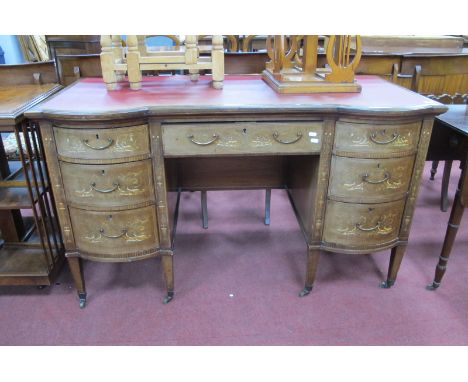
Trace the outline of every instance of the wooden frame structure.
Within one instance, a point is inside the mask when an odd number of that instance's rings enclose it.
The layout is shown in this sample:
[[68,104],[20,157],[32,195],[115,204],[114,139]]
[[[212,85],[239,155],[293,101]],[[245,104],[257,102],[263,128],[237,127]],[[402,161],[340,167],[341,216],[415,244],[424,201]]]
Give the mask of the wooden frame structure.
[[150,49],[145,45],[146,36],[129,35],[127,39],[126,48],[124,48],[121,37],[117,35],[102,35],[101,40],[102,51],[101,56],[101,62],[103,78],[108,90],[116,90],[118,82],[123,81],[127,72],[130,89],[137,90],[142,87],[142,71],[188,70],[192,81],[198,80],[200,70],[212,70],[212,86],[216,89],[222,89],[224,77],[224,59],[223,36],[213,34],[212,39],[211,55],[205,56],[200,55],[197,36],[193,35],[186,36],[184,44],[170,48],[158,49]]
[[360,35],[353,39],[351,35],[329,36],[326,50],[327,68],[323,69],[317,67],[318,55],[318,36],[309,35],[305,36],[293,36],[278,35],[267,37],[267,49],[270,61],[266,63],[266,68],[263,72],[263,79],[276,91],[280,93],[310,93],[333,92],[361,92],[361,87],[354,79],[355,71],[359,63],[362,51]]
[[[50,143],[42,139],[42,133],[37,124],[31,122],[25,118],[24,113],[62,88],[57,82],[54,66],[48,62],[13,65],[0,65],[0,134],[0,198],[0,286],[13,285],[33,285],[42,286],[51,285],[63,263],[65,250],[61,235],[48,167],[44,157],[44,145]],[[7,133],[14,133],[16,150],[12,152],[5,147]]]

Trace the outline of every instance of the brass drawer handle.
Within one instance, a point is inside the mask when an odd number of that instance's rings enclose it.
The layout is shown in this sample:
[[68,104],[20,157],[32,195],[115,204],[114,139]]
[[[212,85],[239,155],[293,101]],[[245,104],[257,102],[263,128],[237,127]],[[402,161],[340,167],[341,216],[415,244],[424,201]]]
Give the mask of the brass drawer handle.
[[119,188],[119,184],[118,182],[114,182],[113,184],[113,188],[109,189],[100,189],[96,188],[96,183],[94,182],[90,184],[91,188],[95,191],[102,193],[110,193],[118,189]]
[[209,141],[205,142],[196,141],[194,138],[194,135],[190,135],[186,137],[193,143],[197,145],[206,146],[211,144],[215,142],[219,137],[219,135],[215,134],[213,134],[213,138]]
[[370,174],[366,173],[362,175],[362,180],[370,184],[380,184],[390,179],[390,175],[387,171],[386,173],[385,171],[384,178],[380,180],[371,180],[369,179],[369,175]]
[[127,234],[127,229],[123,229],[121,233],[122,234],[116,235],[106,235],[104,230],[102,227],[99,231],[101,235],[107,238],[112,239],[116,239],[120,238],[125,235]]
[[290,141],[284,141],[280,139],[279,138],[279,133],[275,131],[273,134],[273,138],[279,143],[284,144],[292,144],[298,142],[302,137],[302,132],[298,132],[297,134],[297,138],[294,139]]
[[104,150],[110,147],[114,142],[115,141],[111,138],[108,138],[108,142],[106,145],[102,146],[98,146],[98,147],[90,145],[88,139],[82,139],[82,143],[86,146],[94,150]]
[[381,224],[381,221],[378,221],[376,226],[368,228],[363,227],[360,223],[356,223],[356,228],[362,231],[367,232],[373,231],[379,229]]
[[377,135],[377,133],[375,132],[371,134],[370,138],[373,143],[384,145],[389,144],[393,142],[400,136],[398,133],[394,132],[391,139],[386,141],[380,141],[376,139]]

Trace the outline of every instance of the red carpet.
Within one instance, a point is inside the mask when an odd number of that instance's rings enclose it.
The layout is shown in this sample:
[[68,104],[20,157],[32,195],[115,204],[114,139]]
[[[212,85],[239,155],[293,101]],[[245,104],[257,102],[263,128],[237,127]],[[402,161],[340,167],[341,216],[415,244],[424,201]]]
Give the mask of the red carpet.
[[[181,200],[175,262],[176,297],[169,305],[163,305],[164,287],[159,259],[123,264],[84,263],[88,293],[88,306],[80,311],[67,265],[62,271],[55,285],[42,290],[31,287],[0,287],[0,345],[468,345],[468,258],[467,215],[464,220],[442,286],[435,292],[425,291],[425,285],[431,282],[450,213],[439,212],[439,201],[442,164],[434,182],[429,180],[430,163],[427,163],[409,245],[395,286],[389,290],[378,289],[379,282],[385,278],[390,251],[358,256],[324,253],[321,258],[315,288],[310,295],[302,299],[297,296],[304,283],[306,253],[304,241],[285,192],[272,191],[271,227],[263,225],[264,191],[208,192],[209,230],[201,229],[199,193],[183,193]],[[452,201],[459,170],[454,168],[450,192]]]

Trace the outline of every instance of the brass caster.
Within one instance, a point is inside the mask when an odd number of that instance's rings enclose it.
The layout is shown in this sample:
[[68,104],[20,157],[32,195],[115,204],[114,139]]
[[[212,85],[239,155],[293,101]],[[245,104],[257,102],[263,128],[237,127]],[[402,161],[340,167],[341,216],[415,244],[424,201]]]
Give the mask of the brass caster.
[[434,281],[430,284],[429,283],[426,287],[426,290],[433,291],[435,291],[440,285],[441,284]]
[[388,279],[387,280],[380,283],[379,286],[380,288],[384,289],[388,289],[392,287],[394,285],[395,281],[396,280],[392,280]]
[[87,297],[86,293],[78,293],[79,301],[79,305],[80,309],[81,309],[85,308],[86,304],[86,297]]
[[168,292],[163,301],[164,304],[168,304],[174,297],[174,292],[170,291],[172,292]]
[[303,297],[309,295],[313,288],[313,286],[305,286],[303,290],[299,293],[299,297]]

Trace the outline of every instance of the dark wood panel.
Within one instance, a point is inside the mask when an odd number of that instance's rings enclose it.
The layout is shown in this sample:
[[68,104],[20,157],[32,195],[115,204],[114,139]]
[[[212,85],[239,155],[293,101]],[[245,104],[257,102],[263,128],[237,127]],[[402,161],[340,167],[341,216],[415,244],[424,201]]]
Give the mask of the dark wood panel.
[[319,167],[319,156],[290,156],[287,160],[287,185],[300,225],[309,240],[311,236],[311,229],[315,216],[315,212],[313,208],[317,192],[317,183]]
[[[182,158],[166,160],[167,162],[176,161],[176,166],[170,166],[170,168],[176,167],[177,171],[178,182],[177,186],[183,189],[193,190],[263,188],[267,187],[274,188],[279,188],[283,187],[285,183],[284,174],[284,157],[278,156],[263,156],[261,157],[232,157],[198,158],[195,160],[188,158]],[[169,174],[170,177],[174,175]]]

